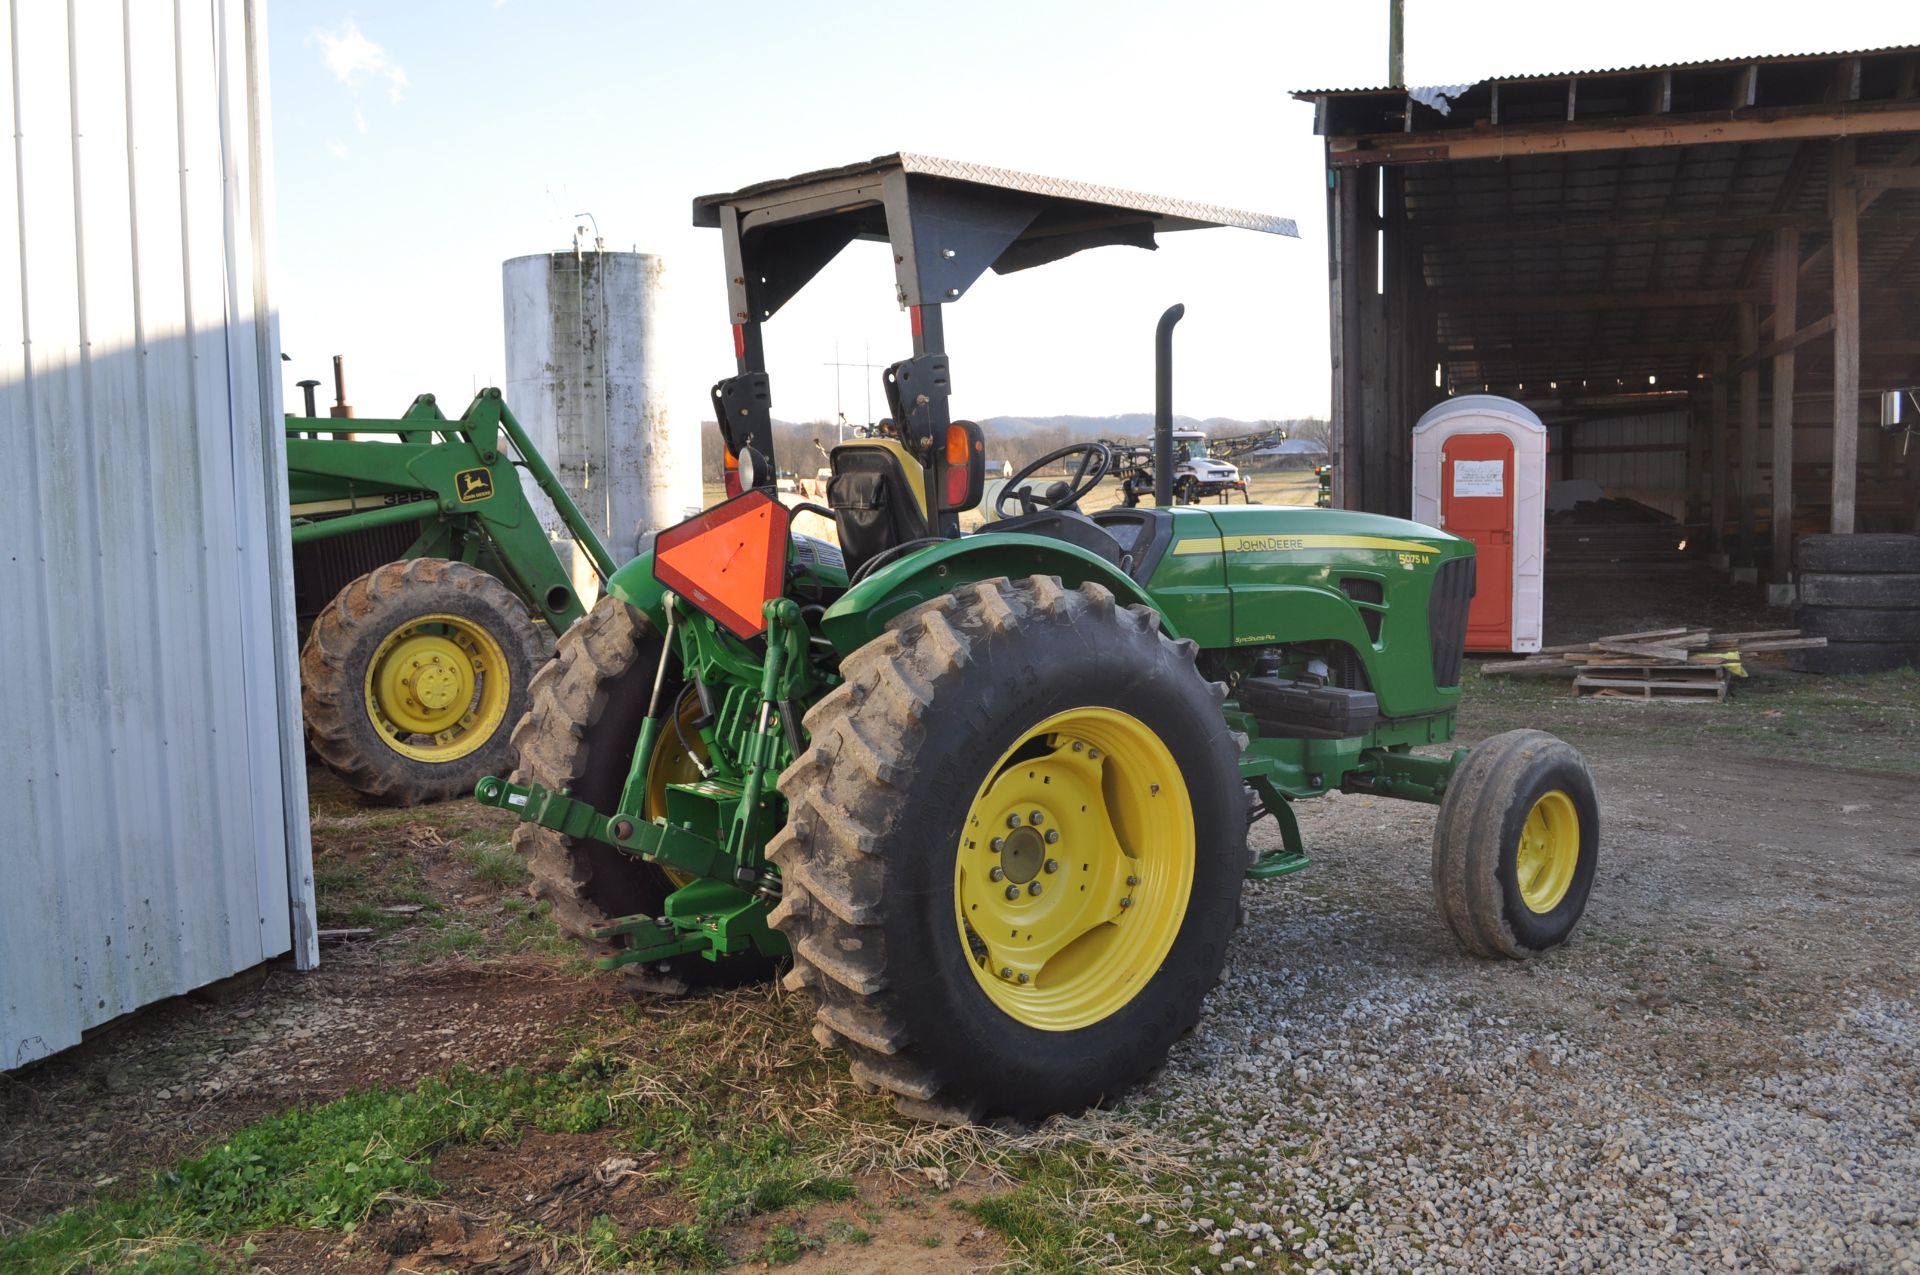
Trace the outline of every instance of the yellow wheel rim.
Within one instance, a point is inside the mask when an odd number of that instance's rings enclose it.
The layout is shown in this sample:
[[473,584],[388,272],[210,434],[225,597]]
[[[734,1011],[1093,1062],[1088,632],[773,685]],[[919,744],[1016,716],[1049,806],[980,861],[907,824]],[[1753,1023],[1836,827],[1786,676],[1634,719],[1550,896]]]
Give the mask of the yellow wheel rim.
[[[670,784],[692,783],[702,778],[701,765],[706,759],[706,751],[695,726],[702,714],[701,703],[690,685],[685,689],[670,718],[663,723],[648,759],[644,812],[648,819],[664,818],[667,812],[666,791]],[[661,870],[676,887],[687,885],[694,880],[692,875],[664,866]]]
[[497,640],[480,624],[459,616],[439,614],[416,618],[387,634],[369,661],[364,680],[365,707],[370,720],[391,748],[405,756],[424,762],[449,762],[473,752],[489,741],[506,715],[511,688],[506,658]]
[[1577,812],[1568,794],[1555,789],[1539,798],[1527,816],[1516,852],[1515,879],[1525,905],[1536,914],[1550,913],[1563,900],[1572,883],[1580,854],[1580,830]]
[[1151,729],[1127,713],[1107,708],[1082,708],[1050,716],[1022,736],[993,766],[976,794],[957,848],[954,889],[956,923],[976,977],[989,998],[1016,1021],[1041,1030],[1072,1031],[1106,1019],[1130,1002],[1153,979],[1180,932],[1194,878],[1195,836],[1191,801],[1172,753]]

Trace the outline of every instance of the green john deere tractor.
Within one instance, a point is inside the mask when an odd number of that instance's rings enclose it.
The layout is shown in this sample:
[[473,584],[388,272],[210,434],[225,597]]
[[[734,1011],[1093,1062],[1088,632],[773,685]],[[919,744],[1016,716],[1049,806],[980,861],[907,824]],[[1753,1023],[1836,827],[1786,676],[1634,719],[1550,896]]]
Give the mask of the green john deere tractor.
[[323,436],[318,418],[289,415],[286,422],[296,605],[303,638],[301,673],[307,740],[315,755],[351,786],[376,801],[407,805],[465,794],[479,778],[511,766],[511,731],[529,706],[533,674],[550,658],[556,635],[584,614],[571,580],[522,488],[516,468],[525,467],[604,579],[614,571],[606,550],[494,388],[477,395],[458,421],[448,421],[431,395],[420,395],[400,419],[325,423],[360,437]]
[[[653,551],[616,573],[596,610],[564,636],[516,733],[519,772],[478,785],[479,800],[518,812],[517,843],[561,923],[599,948],[602,963],[745,976],[790,956],[787,984],[812,999],[818,1039],[848,1054],[854,1074],[930,1118],[1036,1117],[1097,1102],[1141,1078],[1195,1024],[1239,918],[1242,884],[1307,866],[1291,803],[1339,789],[1439,804],[1432,881],[1441,917],[1477,955],[1523,957],[1563,942],[1585,907],[1599,847],[1595,790],[1579,754],[1548,734],[1521,730],[1448,754],[1414,751],[1452,737],[1474,563],[1470,543],[1402,519],[1302,508],[1173,506],[1169,353],[1176,306],[1158,328],[1157,505],[1078,512],[1112,462],[1104,444],[1076,445],[1039,460],[1006,486],[1000,520],[963,537],[957,517],[980,498],[984,452],[978,427],[950,419],[941,311],[990,268],[1006,272],[1105,244],[1151,245],[1155,232],[1221,224],[1289,234],[1282,220],[902,154],[695,201],[695,220],[723,233],[738,372],[713,388],[735,496],[661,535]],[[832,450],[828,501],[839,547],[792,534],[776,496],[761,324],[855,237],[889,243],[915,350],[883,375],[897,437],[848,440]],[[1247,832],[1260,817],[1277,821],[1281,849],[1253,858]],[[1072,476],[1035,492],[1024,480],[1065,461]]]

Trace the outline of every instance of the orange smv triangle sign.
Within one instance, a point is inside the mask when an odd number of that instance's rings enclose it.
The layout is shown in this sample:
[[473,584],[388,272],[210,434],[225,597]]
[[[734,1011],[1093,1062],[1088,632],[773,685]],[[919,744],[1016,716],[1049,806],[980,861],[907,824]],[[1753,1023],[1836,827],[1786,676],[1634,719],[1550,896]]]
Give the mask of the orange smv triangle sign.
[[764,604],[782,593],[789,543],[790,511],[764,489],[753,489],[661,532],[655,541],[654,577],[740,638],[753,638],[765,630]]

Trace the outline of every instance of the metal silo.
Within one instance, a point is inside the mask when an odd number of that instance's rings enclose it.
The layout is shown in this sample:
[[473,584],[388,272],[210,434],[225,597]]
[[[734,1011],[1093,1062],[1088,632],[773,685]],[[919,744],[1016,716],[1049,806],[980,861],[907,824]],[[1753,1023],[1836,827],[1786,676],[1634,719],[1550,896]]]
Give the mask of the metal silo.
[[[698,431],[672,431],[656,333],[663,260],[651,254],[605,251],[579,243],[574,250],[514,258],[503,263],[507,399],[575,501],[604,538],[616,561],[624,562],[638,553],[643,537],[698,511],[702,496]],[[554,540],[569,539],[547,501],[532,490],[529,494]]]

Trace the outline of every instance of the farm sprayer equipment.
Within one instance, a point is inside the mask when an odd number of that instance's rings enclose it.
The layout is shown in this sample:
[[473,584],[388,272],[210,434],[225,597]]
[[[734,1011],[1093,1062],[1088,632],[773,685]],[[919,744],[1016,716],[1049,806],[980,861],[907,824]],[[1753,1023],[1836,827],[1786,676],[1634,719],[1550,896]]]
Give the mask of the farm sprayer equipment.
[[[479,784],[478,799],[519,813],[516,841],[561,923],[599,947],[602,966],[753,967],[790,955],[787,984],[812,1000],[817,1039],[848,1054],[854,1074],[931,1118],[1032,1117],[1085,1106],[1138,1080],[1196,1023],[1239,917],[1242,884],[1307,866],[1292,803],[1339,789],[1439,804],[1432,873],[1440,915],[1475,953],[1521,957],[1561,943],[1580,916],[1594,874],[1599,826],[1589,772],[1574,749],[1541,732],[1511,732],[1469,751],[1415,752],[1452,737],[1474,563],[1469,542],[1396,518],[1288,507],[1173,505],[1171,345],[1176,306],[1157,330],[1156,505],[1078,512],[1113,462],[1103,443],[1075,444],[1035,460],[998,495],[1003,517],[963,537],[957,517],[981,497],[984,449],[978,426],[951,418],[941,312],[991,268],[1004,273],[1105,244],[1150,244],[1155,232],[1223,225],[1290,234],[1284,220],[903,154],[695,201],[695,221],[722,231],[737,371],[712,390],[735,496],[659,536],[654,551],[616,572],[594,613],[565,635],[516,734],[518,773]],[[854,238],[888,243],[914,350],[883,375],[897,437],[849,439],[832,449],[828,500],[839,547],[793,535],[772,486],[772,429],[761,325]],[[1277,821],[1279,849],[1252,858],[1248,826],[1262,816]],[[1025,480],[1065,461],[1069,476],[1038,490]]]

